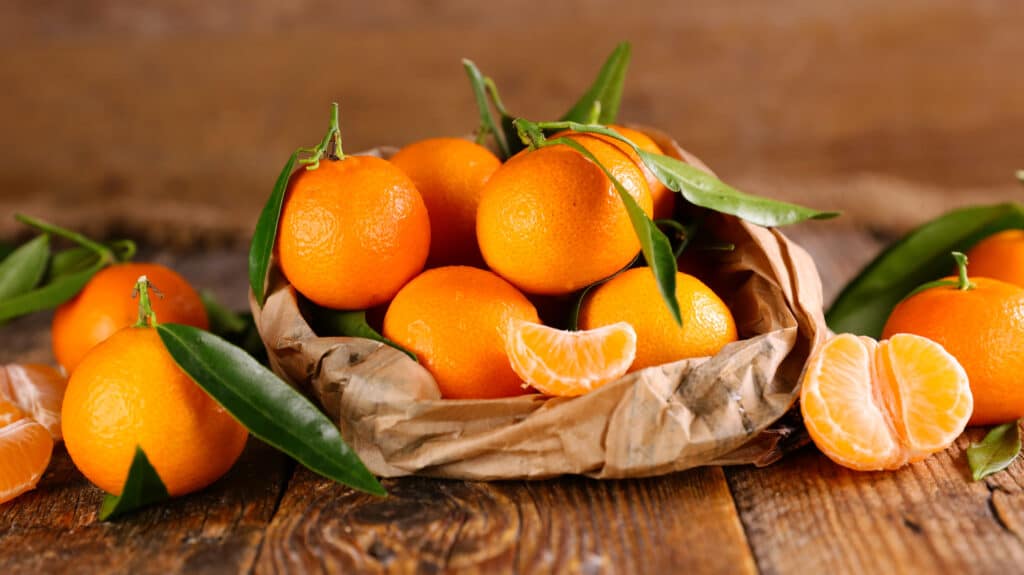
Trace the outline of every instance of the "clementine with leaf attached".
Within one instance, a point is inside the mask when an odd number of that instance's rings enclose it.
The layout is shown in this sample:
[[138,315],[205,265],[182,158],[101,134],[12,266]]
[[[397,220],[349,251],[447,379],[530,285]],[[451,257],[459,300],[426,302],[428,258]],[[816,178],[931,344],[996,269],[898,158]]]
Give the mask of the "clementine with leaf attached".
[[425,271],[410,282],[398,293],[390,305],[384,318],[383,335],[416,354],[419,361],[434,377],[444,398],[476,399],[506,397],[525,393],[521,380],[513,370],[505,351],[504,338],[509,321],[516,319],[539,322],[536,309],[516,288],[492,272],[466,266],[450,266]]
[[579,315],[579,328],[589,330],[626,321],[636,331],[637,343],[636,357],[630,371],[690,358],[715,355],[726,345],[737,340],[737,330],[731,311],[715,293],[697,278],[683,273],[676,273],[676,297],[682,317],[682,327],[677,323],[662,298],[652,271],[647,266],[627,270],[593,289],[583,301]]
[[431,221],[431,245],[427,263],[428,267],[451,265],[481,265],[483,261],[476,239],[476,212],[484,185],[501,164],[500,160],[488,149],[471,141],[459,138],[431,138],[407,145],[389,159],[411,178],[424,200]]
[[984,277],[966,277],[966,258],[962,264],[962,278],[950,277],[940,280],[947,284],[926,288],[907,297],[894,308],[883,329],[883,339],[899,333],[917,334],[939,343],[960,362],[969,377],[974,399],[974,411],[970,421],[973,426],[1007,422],[1024,416],[1024,389],[1019,378],[1024,371],[1024,288],[1006,282]]
[[124,263],[107,267],[93,276],[77,296],[57,308],[52,322],[51,337],[55,357],[68,373],[72,372],[88,351],[122,328],[132,325],[137,318],[137,304],[130,296],[139,276],[146,275],[163,295],[154,299],[152,306],[163,322],[187,324],[204,329],[208,329],[208,317],[200,296],[184,277],[163,265],[152,263]]
[[[579,152],[564,144],[556,144],[517,154],[493,174],[483,190],[477,214],[477,235],[481,251],[489,267],[524,292],[549,295],[566,294],[608,277],[629,264],[638,254],[640,246],[622,199],[602,169]],[[644,175],[626,152],[603,139],[587,134],[571,134],[564,136],[582,145],[614,176],[648,216],[652,214],[652,202]]]
[[282,212],[277,243],[281,269],[288,280],[298,291],[315,303],[333,309],[361,310],[386,302],[407,282],[423,268],[430,248],[431,232],[427,209],[415,185],[405,173],[388,161],[369,156],[348,156],[340,160],[323,160],[314,170],[300,169],[292,178]]

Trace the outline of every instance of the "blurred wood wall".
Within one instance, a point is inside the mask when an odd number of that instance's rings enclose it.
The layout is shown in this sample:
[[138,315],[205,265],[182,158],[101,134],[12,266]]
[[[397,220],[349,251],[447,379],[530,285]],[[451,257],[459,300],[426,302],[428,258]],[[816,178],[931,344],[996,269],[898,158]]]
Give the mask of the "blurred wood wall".
[[[284,160],[296,146],[314,144],[323,133],[329,101],[341,102],[346,147],[351,150],[473,130],[477,113],[459,59],[469,56],[498,81],[507,104],[520,114],[539,119],[558,116],[586,86],[608,51],[621,39],[634,43],[634,57],[623,105],[622,119],[662,127],[711,164],[724,179],[779,196],[843,203],[850,194],[895,183],[932,194],[971,198],[1006,195],[1014,169],[1024,167],[1024,5],[1018,0],[798,0],[709,2],[569,0],[494,3],[469,0],[434,0],[417,2],[322,0],[139,3],[112,0],[44,1],[8,0],[0,4],[0,110],[4,143],[0,161],[0,214],[25,210],[100,231],[109,225],[161,239],[189,240],[204,233],[237,236],[247,233]],[[4,216],[0,236],[15,230]]]

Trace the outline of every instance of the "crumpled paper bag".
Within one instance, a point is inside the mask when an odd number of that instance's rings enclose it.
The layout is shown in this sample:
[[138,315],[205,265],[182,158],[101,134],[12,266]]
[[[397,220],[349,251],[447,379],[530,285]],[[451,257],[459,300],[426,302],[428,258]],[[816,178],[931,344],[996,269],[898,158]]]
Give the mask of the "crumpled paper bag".
[[[777,460],[787,448],[805,437],[798,416],[789,412],[797,397],[799,376],[812,349],[826,337],[820,279],[810,255],[777,230],[763,228],[726,215],[707,212],[704,226],[720,240],[735,244],[735,251],[721,253],[715,269],[716,285],[731,286],[721,295],[734,313],[741,340],[727,346],[716,356],[686,360],[638,371],[578,398],[554,398],[536,395],[490,400],[443,400],[430,373],[404,354],[378,342],[360,338],[318,337],[300,311],[297,293],[277,271],[273,272],[268,298],[262,311],[251,297],[251,306],[274,371],[314,399],[339,426],[343,436],[374,474],[386,477],[417,475],[480,480],[542,478],[574,473],[603,478],[652,476],[704,465],[755,463],[762,466]],[[703,164],[662,133],[644,128],[668,153],[705,169]]]

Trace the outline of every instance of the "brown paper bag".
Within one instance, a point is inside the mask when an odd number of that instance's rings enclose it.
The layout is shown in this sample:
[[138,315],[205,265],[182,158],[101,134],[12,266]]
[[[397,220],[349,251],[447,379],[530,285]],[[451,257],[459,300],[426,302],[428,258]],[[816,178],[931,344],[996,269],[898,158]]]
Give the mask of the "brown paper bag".
[[[443,400],[430,373],[403,353],[373,340],[344,337],[318,337],[300,311],[296,292],[277,272],[273,273],[268,297],[262,310],[249,299],[274,371],[316,400],[341,429],[342,434],[372,472],[385,478],[412,474],[482,480],[550,477],[565,474],[582,474],[602,478],[650,476],[710,464],[771,463],[804,435],[798,417],[785,417],[797,398],[799,376],[811,350],[825,336],[820,279],[811,257],[777,230],[764,228],[709,211],[704,226],[721,240],[733,243],[736,250],[722,253],[715,269],[717,283],[730,287],[721,294],[736,318],[741,340],[729,345],[714,357],[685,360],[632,373],[578,398],[553,398],[537,395],[491,400]],[[666,135],[644,128],[670,154],[706,169]]]

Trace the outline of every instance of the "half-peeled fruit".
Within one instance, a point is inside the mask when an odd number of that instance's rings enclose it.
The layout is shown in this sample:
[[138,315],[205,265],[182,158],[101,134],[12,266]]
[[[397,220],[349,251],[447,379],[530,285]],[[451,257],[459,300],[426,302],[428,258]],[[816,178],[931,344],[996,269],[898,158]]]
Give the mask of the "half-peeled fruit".
[[526,383],[544,394],[556,396],[578,396],[598,388],[622,376],[628,371],[636,356],[636,332],[630,324],[622,322],[587,331],[566,331],[523,320],[511,320],[508,325],[505,341],[505,348],[514,372]]
[[67,382],[57,371],[47,366],[10,364],[0,366],[0,504],[9,501],[35,487],[49,464],[55,441],[61,440],[61,406]]
[[957,360],[940,345],[926,338],[909,334],[898,334],[882,342],[849,334],[841,334],[824,343],[808,362],[803,379],[800,399],[803,419],[813,441],[823,453],[838,464],[857,470],[895,469],[947,448],[963,431],[972,413],[973,401],[966,373]]

